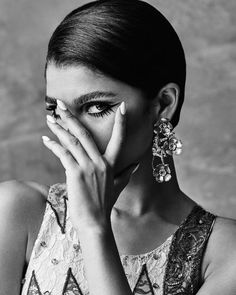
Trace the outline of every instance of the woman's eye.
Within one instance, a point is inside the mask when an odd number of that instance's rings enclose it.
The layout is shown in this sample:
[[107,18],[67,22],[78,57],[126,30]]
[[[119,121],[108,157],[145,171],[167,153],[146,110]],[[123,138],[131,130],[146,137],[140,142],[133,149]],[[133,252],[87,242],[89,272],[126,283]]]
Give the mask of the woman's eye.
[[55,104],[50,104],[46,103],[46,110],[50,111],[53,113],[51,115],[56,118],[57,118],[61,117],[57,114],[56,115],[56,111],[55,111],[57,107],[57,105]]
[[81,108],[84,108],[86,112],[88,115],[98,117],[102,117],[111,113],[112,112],[114,112],[112,108],[113,106],[110,105],[106,103],[102,102],[98,103],[98,102],[95,103],[94,102],[88,103]]
[[[116,105],[111,105],[107,103],[103,102],[89,102],[91,103],[87,103],[81,107],[82,112],[84,112],[91,116],[98,117],[103,117],[104,115],[108,115],[112,112],[114,112],[114,110],[112,108]],[[60,118],[60,114],[59,116],[56,112],[57,105],[47,105],[46,110],[47,110],[51,111],[53,116],[58,119]]]

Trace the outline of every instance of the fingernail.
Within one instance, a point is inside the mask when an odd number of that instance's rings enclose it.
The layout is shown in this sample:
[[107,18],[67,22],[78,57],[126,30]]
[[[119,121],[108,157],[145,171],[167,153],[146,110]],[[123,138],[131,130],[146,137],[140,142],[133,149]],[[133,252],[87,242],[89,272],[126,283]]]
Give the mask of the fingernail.
[[120,106],[120,111],[123,116],[126,112],[125,102],[123,101]]
[[42,136],[43,141],[49,141],[50,140],[49,137],[45,136]]
[[140,162],[134,169],[131,174],[133,174],[135,172],[137,172],[135,171],[139,168]]
[[66,110],[67,109],[64,103],[61,101],[57,99],[57,104],[61,110]]
[[48,121],[52,123],[56,123],[55,119],[50,115],[47,114],[46,116]]

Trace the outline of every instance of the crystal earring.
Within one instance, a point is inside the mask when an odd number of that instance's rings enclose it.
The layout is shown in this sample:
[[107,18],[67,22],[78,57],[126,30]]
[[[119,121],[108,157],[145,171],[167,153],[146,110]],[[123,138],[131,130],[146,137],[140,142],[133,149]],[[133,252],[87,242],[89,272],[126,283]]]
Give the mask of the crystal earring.
[[[168,182],[171,178],[171,172],[168,164],[164,164],[164,158],[168,155],[172,156],[173,154],[178,155],[182,152],[182,141],[176,138],[175,133],[172,131],[173,127],[169,119],[165,118],[161,118],[154,126],[154,131],[155,135],[153,141],[153,145],[152,150],[153,156],[152,161],[153,175],[158,183],[162,183],[163,181]],[[162,163],[154,166],[154,161],[156,156],[160,157]]]

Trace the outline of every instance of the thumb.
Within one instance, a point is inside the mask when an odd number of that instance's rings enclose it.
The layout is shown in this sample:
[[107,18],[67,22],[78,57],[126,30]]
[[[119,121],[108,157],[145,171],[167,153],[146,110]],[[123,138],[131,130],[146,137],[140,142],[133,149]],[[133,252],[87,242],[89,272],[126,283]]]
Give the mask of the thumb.
[[114,186],[117,194],[119,195],[121,192],[125,187],[128,183],[132,174],[139,168],[140,162],[139,164],[133,165],[132,165],[123,172],[119,176],[114,179]]

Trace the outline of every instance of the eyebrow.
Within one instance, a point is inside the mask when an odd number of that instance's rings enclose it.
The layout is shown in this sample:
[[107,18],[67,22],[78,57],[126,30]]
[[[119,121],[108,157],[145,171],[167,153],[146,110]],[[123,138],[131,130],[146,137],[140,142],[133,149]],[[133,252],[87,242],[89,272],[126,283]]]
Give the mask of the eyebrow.
[[[87,93],[73,99],[73,104],[78,105],[80,105],[88,101],[96,99],[100,97],[113,97],[117,96],[117,94],[113,92],[109,91],[96,91],[88,93]],[[57,98],[50,97],[46,95],[45,98],[45,102],[50,105],[57,105]],[[61,99],[59,98],[58,98],[59,100]]]

